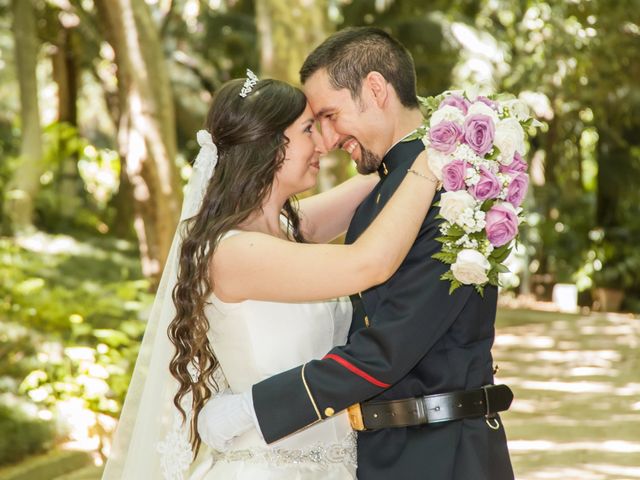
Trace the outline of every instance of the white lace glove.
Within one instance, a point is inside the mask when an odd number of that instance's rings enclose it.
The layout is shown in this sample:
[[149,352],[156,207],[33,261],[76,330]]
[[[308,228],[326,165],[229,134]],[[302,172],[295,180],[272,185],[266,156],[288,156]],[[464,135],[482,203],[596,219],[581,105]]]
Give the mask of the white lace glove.
[[216,450],[222,452],[226,451],[232,439],[255,427],[261,435],[253,404],[251,390],[240,394],[233,394],[229,389],[224,392],[213,397],[203,406],[198,419],[198,431],[204,443]]

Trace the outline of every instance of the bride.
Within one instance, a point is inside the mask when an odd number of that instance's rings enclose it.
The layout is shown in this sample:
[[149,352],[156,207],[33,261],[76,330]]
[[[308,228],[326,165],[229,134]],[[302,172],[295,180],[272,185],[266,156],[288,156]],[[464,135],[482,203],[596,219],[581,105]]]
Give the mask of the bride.
[[[413,243],[435,193],[435,183],[409,174],[373,223],[353,245],[326,244],[345,232],[358,204],[370,193],[377,179],[359,175],[325,193],[294,202],[294,195],[314,187],[319,170],[319,155],[325,152],[311,111],[301,90],[276,80],[258,80],[249,70],[247,80],[233,80],[218,89],[208,115],[205,131],[197,132],[200,149],[187,189],[183,211],[147,327],[103,479],[317,479],[355,479],[355,441],[345,411],[268,446],[255,429],[246,432],[225,446],[222,454],[207,437],[208,398],[227,389],[234,393],[249,392],[253,383],[323,355],[334,345],[346,343],[351,317],[351,304],[343,296],[361,291],[387,280],[400,264]],[[423,152],[411,167],[433,180]]]

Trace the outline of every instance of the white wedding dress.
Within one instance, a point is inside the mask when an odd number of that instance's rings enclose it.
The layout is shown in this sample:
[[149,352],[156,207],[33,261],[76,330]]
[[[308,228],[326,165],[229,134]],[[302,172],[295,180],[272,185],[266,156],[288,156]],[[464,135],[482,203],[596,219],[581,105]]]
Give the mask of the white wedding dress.
[[[246,301],[231,304],[222,302],[213,295],[206,312],[210,322],[209,339],[231,390],[235,393],[249,391],[254,383],[312,360],[322,358],[333,346],[346,343],[352,312],[349,298],[309,303],[281,303],[257,301]],[[351,430],[345,410],[330,418],[269,445],[265,443],[260,434],[254,429],[234,439],[229,450],[223,453],[207,450],[204,462],[200,457],[189,479],[217,480],[355,480],[356,460],[355,434]],[[224,238],[239,232],[231,231]]]

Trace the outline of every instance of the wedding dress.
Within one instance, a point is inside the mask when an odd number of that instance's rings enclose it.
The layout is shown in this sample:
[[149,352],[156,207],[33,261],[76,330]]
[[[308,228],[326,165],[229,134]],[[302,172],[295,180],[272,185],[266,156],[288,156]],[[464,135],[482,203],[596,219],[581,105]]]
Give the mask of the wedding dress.
[[[231,441],[230,449],[223,453],[214,451],[203,444],[195,460],[189,440],[190,394],[183,399],[182,406],[187,413],[187,421],[183,420],[172,402],[179,386],[169,371],[169,363],[175,350],[166,333],[176,312],[171,293],[176,283],[179,266],[179,251],[184,232],[182,224],[175,234],[149,318],[102,480],[330,480],[355,480],[356,458],[355,438],[345,411],[268,446],[255,429]],[[346,343],[352,313],[349,299],[304,303],[284,303],[248,301],[228,305],[212,296],[207,310],[210,326],[209,339],[221,365],[213,375],[221,391],[228,387],[235,393],[247,391],[256,382],[314,359],[320,358],[335,345]],[[217,161],[217,149],[208,132],[200,130],[196,136],[201,147],[188,183],[180,221],[193,217],[197,213]],[[224,238],[240,232],[231,230]]]
[[[314,359],[319,359],[335,345],[346,343],[351,317],[351,304],[347,298],[309,303],[281,303],[250,300],[232,304],[222,302],[213,295],[206,312],[210,323],[209,339],[229,386],[234,393],[248,391],[254,383]],[[255,428],[234,439],[225,453],[209,451],[210,458],[200,463],[190,478],[208,480],[306,479],[311,480],[350,480],[355,478],[355,436],[352,431],[345,411],[270,445],[266,444]],[[224,238],[240,232],[232,230]]]

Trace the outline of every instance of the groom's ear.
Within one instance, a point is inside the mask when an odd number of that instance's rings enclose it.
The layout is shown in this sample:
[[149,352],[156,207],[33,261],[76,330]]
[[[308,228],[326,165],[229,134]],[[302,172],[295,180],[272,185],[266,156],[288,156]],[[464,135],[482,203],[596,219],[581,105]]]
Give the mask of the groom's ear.
[[388,100],[389,94],[389,84],[383,75],[376,71],[372,71],[365,77],[364,86],[369,89],[372,96],[378,107],[382,109]]

